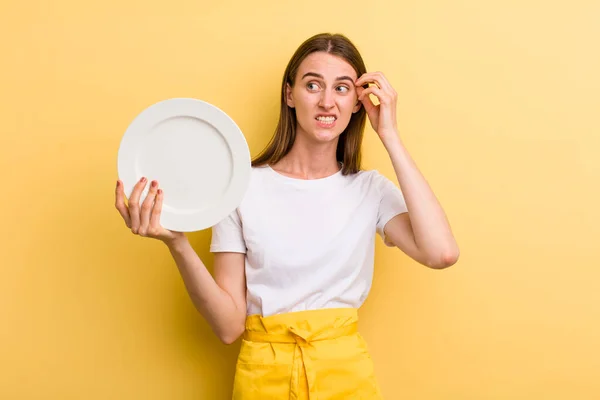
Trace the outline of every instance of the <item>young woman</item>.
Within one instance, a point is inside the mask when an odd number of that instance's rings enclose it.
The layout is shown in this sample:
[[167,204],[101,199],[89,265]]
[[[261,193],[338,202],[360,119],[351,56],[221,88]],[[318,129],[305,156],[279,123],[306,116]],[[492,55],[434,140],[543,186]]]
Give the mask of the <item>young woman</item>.
[[[116,207],[133,233],[162,240],[166,243],[180,271],[191,299],[220,339],[229,345],[242,336],[234,383],[233,398],[237,400],[300,399],[381,399],[368,349],[357,329],[357,311],[369,293],[373,273],[375,233],[380,234],[387,246],[395,246],[418,262],[431,268],[445,268],[457,262],[459,251],[443,209],[402,143],[396,124],[396,92],[381,72],[368,73],[356,47],[343,35],[320,34],[307,39],[293,55],[284,73],[281,91],[281,114],[274,136],[264,151],[254,160],[249,187],[240,206],[212,229],[211,251],[215,253],[213,278],[181,232],[168,231],[159,225],[163,194],[154,181],[145,202],[140,206],[139,197],[147,183],[143,178],[133,192],[127,209],[124,202],[123,185],[117,182]],[[367,117],[388,153],[396,174],[397,185],[376,171],[360,170],[361,144]],[[371,95],[378,99],[378,106],[373,103]]]

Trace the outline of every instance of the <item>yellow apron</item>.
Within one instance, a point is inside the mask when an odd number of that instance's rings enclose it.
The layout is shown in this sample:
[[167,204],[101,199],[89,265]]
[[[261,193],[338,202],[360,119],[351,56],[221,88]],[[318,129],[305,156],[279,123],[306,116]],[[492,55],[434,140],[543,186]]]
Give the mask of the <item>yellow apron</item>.
[[247,317],[246,326],[237,363],[233,391],[233,400],[382,400],[374,374],[374,368],[365,341],[357,331],[358,315],[356,308],[334,308],[294,312],[263,317],[259,315],[251,315]]

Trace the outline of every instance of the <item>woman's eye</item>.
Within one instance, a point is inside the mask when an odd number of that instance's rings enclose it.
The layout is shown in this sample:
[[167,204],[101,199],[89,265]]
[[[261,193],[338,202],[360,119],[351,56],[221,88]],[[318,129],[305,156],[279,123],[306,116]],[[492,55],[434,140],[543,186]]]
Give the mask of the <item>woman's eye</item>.
[[318,89],[318,85],[315,83],[308,83],[307,86],[308,89],[311,90],[316,90]]
[[347,93],[349,90],[349,88],[345,86],[341,86],[337,88],[339,92],[343,93]]

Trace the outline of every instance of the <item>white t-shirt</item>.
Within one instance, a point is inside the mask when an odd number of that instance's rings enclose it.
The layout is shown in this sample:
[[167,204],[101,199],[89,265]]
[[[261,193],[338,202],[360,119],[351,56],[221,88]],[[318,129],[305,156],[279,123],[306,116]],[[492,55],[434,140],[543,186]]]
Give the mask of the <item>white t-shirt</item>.
[[247,315],[258,314],[265,316],[288,312],[326,308],[360,307],[368,295],[372,282],[374,262],[375,232],[379,233],[385,241],[383,229],[388,221],[396,215],[407,211],[405,200],[399,188],[387,178],[376,171],[363,171],[345,176],[340,171],[322,179],[306,180],[287,177],[267,167],[252,167],[248,189],[240,205],[227,217],[212,228],[211,252],[237,252],[246,254],[245,268],[247,287]]

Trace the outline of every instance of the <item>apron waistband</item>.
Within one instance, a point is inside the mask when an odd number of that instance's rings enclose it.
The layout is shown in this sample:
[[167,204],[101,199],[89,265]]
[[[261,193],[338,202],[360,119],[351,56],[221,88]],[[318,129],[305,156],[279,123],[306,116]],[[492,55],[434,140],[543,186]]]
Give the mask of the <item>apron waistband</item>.
[[328,328],[318,332],[304,332],[293,326],[290,327],[287,334],[277,334],[265,332],[245,330],[243,338],[246,340],[256,342],[281,343],[296,343],[300,345],[308,344],[314,341],[329,340],[356,333],[358,330],[358,324],[355,322],[349,325],[336,328]]

